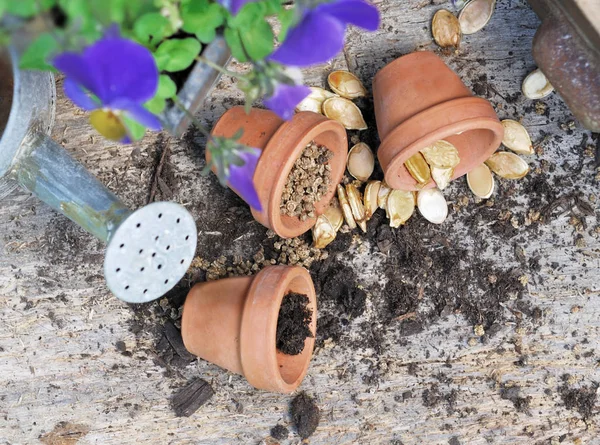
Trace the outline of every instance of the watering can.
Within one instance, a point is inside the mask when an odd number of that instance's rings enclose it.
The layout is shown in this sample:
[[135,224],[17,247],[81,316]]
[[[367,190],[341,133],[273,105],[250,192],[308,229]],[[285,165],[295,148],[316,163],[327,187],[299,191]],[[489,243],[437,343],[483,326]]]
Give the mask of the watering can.
[[164,295],[184,276],[194,256],[197,242],[197,232],[194,220],[185,208],[173,202],[157,202],[132,211],[59,145],[48,136],[54,123],[56,95],[54,75],[46,72],[18,70],[18,49],[12,47],[0,50],[0,200],[19,185],[107,244],[104,265],[104,273],[108,287],[115,296],[124,301],[134,303],[149,302]]

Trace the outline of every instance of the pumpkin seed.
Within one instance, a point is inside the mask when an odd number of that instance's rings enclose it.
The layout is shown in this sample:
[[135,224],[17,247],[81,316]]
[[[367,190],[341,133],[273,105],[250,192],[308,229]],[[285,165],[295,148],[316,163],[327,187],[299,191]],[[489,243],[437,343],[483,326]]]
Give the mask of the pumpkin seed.
[[448,216],[448,208],[446,200],[440,190],[436,188],[431,188],[433,189],[420,190],[417,195],[417,204],[419,211],[424,218],[430,222],[436,224],[442,224]]
[[395,228],[399,227],[407,222],[413,214],[415,209],[415,192],[399,190],[392,190],[389,195],[387,201],[387,213],[390,220],[390,227]]
[[529,155],[534,153],[533,145],[530,137],[524,126],[517,121],[508,119],[501,122],[504,128],[504,135],[502,143],[512,151],[518,154]]
[[377,203],[380,209],[387,210],[387,201],[390,191],[391,193],[391,188],[389,187],[385,181],[382,181],[378,192]]
[[530,99],[541,99],[551,94],[555,90],[544,74],[539,68],[528,75],[525,79],[522,85],[522,91],[525,96]]
[[367,144],[361,142],[352,147],[348,154],[347,161],[347,168],[349,173],[355,178],[362,182],[366,182],[372,174],[375,166],[375,158],[370,148]]
[[323,214],[329,221],[332,225],[336,232],[340,230],[341,226],[343,225],[344,217],[342,210],[339,206],[338,202],[334,199],[331,204]]
[[431,173],[430,168],[423,155],[419,152],[409,158],[404,164],[407,169],[413,178],[422,186],[428,183],[431,179]]
[[378,208],[378,196],[381,186],[381,181],[369,181],[365,187],[363,199],[364,199],[365,219],[370,220]]
[[441,9],[434,16],[432,24],[432,32],[434,39],[439,46],[443,48],[450,47],[459,47],[462,36],[461,27],[457,17],[447,10]]
[[329,220],[323,215],[322,215],[317,218],[316,224],[312,227],[313,243],[315,248],[320,249],[324,248],[332,242],[335,238],[337,233],[335,229]]
[[490,20],[493,14],[497,0],[473,0],[466,4],[461,11],[458,18],[462,33],[466,35],[473,34],[484,28]]
[[322,107],[324,115],[331,119],[338,121],[348,130],[366,130],[368,127],[359,108],[354,103],[347,99],[340,97],[333,97],[328,99],[324,102]]
[[344,187],[338,184],[337,189],[338,199],[346,222],[350,229],[354,229],[357,227],[356,222],[353,216],[352,210],[347,197]]
[[342,97],[349,99],[353,99],[366,96],[367,90],[356,76],[348,71],[338,70],[329,74],[328,79],[328,84],[333,91]]
[[364,209],[362,196],[357,187],[352,184],[346,184],[346,193],[348,201],[349,202],[353,217],[355,221],[364,232],[366,232],[366,226],[365,209]]
[[431,167],[435,167],[443,169],[455,168],[460,162],[459,153],[456,147],[450,143],[444,140],[440,140],[421,150],[421,152],[426,161]]
[[475,196],[484,199],[490,198],[494,191],[495,187],[495,180],[489,168],[485,164],[481,164],[466,174],[468,186]]
[[529,168],[528,164],[516,154],[508,152],[497,152],[488,159],[485,163],[492,171],[502,178],[511,179],[520,179],[527,175]]
[[317,113],[322,114],[322,105],[324,101],[328,98],[337,96],[336,95],[328,91],[318,87],[310,87],[311,93],[296,106],[296,111],[299,112],[304,111],[308,111]]
[[441,190],[445,189],[451,181],[454,174],[454,168],[445,168],[431,167],[431,175],[437,186]]

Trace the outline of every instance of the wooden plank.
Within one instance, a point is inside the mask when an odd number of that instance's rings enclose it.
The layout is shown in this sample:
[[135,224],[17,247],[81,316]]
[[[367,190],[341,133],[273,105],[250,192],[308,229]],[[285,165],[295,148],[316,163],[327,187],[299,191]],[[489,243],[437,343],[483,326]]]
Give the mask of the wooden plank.
[[[359,340],[377,327],[381,291],[368,294],[366,313],[349,321],[348,342],[327,341],[317,351],[302,389],[315,396],[321,411],[321,422],[310,444],[497,444],[598,443],[598,404],[593,409],[594,415],[584,420],[568,391],[592,387],[599,380],[600,336],[600,243],[594,234],[598,216],[585,217],[587,228],[579,234],[569,222],[568,208],[557,208],[548,224],[529,231],[524,228],[525,215],[539,204],[525,182],[518,183],[512,211],[521,223],[512,241],[504,242],[485,224],[470,231],[466,218],[474,205],[454,215],[440,230],[453,243],[462,246],[469,255],[489,258],[496,267],[516,267],[515,245],[522,247],[526,260],[540,256],[540,271],[530,272],[524,303],[539,310],[538,317],[527,317],[509,301],[505,306],[506,318],[493,338],[473,343],[473,323],[454,312],[412,336],[400,335],[401,323],[390,325],[378,351],[357,346]],[[0,443],[35,443],[39,437],[61,434],[63,425],[76,425],[80,444],[259,444],[278,422],[290,426],[288,407],[292,397],[255,391],[243,379],[199,359],[186,368],[166,368],[157,354],[154,333],[138,328],[152,326],[152,313],[132,309],[110,295],[102,279],[103,245],[23,192],[15,192],[0,206],[0,417]],[[250,219],[249,212],[233,194],[220,188],[214,178],[201,177],[204,138],[191,133],[181,141],[153,134],[136,146],[120,146],[102,140],[91,131],[85,116],[60,95],[53,137],[134,208],[147,202],[161,145],[169,145],[173,198],[187,206],[199,222],[199,254],[211,260],[219,254],[249,256],[266,232]],[[553,139],[542,144],[544,154],[530,160],[534,176],[556,184],[557,197],[580,193],[588,202],[599,194],[593,158],[585,156],[580,143],[590,135],[578,127],[566,131],[560,128],[573,118],[558,96],[546,98],[547,115],[536,115],[534,105],[519,95],[521,80],[535,67],[529,50],[539,20],[523,1],[499,1],[494,18],[482,32],[465,38],[459,52],[443,56],[472,89],[490,98],[502,118],[520,118],[538,143],[549,134]],[[349,67],[370,87],[372,74],[394,58],[418,49],[435,49],[429,31],[430,19],[439,7],[428,1],[378,0],[384,23],[378,33],[364,34],[352,28],[345,52],[329,65],[305,72],[308,84],[323,85],[329,69]],[[358,243],[341,256],[364,285],[375,290],[387,280],[380,268],[386,258],[370,243]],[[176,418],[168,400],[191,379],[202,377],[215,389],[215,396],[189,418]],[[223,79],[198,118],[209,127],[229,106],[241,102],[241,95],[230,79]],[[374,139],[372,106],[366,100],[361,104],[371,128],[363,137]],[[448,196],[454,204],[465,191],[463,183],[452,185]],[[226,209],[241,206],[243,211],[233,219]],[[299,443],[297,434],[289,442]]]

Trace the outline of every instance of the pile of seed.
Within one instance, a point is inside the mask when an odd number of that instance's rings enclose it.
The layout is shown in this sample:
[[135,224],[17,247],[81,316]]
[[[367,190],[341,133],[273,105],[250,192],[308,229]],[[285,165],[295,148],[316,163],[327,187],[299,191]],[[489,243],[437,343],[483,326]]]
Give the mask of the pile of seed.
[[303,151],[301,155],[296,161],[288,177],[282,195],[280,207],[282,214],[299,218],[303,221],[307,219],[316,217],[314,204],[322,199],[327,192],[331,182],[331,168],[328,162],[334,155],[327,147],[319,145],[312,141]]
[[[308,269],[316,261],[324,260],[328,257],[328,253],[310,246],[307,242],[300,238],[284,239],[279,238],[273,242],[273,250],[269,258],[266,257],[263,246],[253,257],[252,260],[243,259],[241,256],[234,256],[229,258],[222,256],[212,262],[197,256],[192,262],[190,268],[205,271],[207,281],[211,281],[230,277],[255,275],[260,270],[266,266],[271,265],[295,265],[304,267]],[[268,238],[273,239],[278,238],[270,229],[267,233]]]

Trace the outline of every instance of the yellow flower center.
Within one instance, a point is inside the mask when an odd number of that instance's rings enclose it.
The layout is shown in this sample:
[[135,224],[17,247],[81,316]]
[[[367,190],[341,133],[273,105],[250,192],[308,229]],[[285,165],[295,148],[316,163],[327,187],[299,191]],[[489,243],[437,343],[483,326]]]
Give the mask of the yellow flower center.
[[101,135],[110,140],[119,141],[123,139],[127,134],[126,128],[117,114],[110,110],[103,109],[99,109],[92,112],[90,116],[90,123]]

